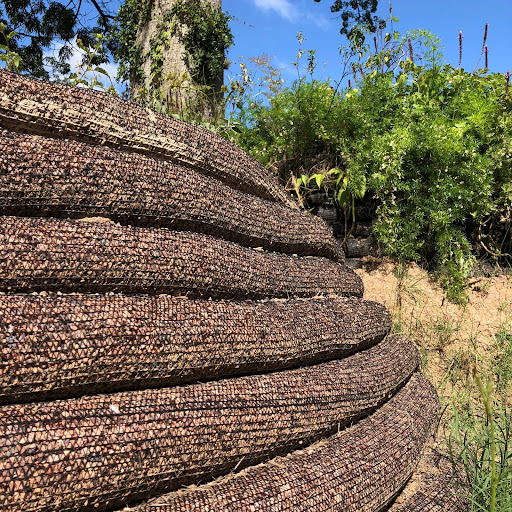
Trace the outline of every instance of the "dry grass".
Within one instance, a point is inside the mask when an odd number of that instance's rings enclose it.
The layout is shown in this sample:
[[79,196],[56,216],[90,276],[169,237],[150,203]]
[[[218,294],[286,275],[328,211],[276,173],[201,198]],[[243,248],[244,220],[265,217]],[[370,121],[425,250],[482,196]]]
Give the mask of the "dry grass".
[[394,332],[408,336],[416,342],[422,355],[423,371],[433,380],[443,399],[453,399],[458,391],[465,390],[472,379],[472,369],[475,364],[484,376],[493,376],[496,386],[511,399],[512,363],[512,276],[508,275],[476,279],[468,287],[468,302],[461,306],[448,301],[443,290],[426,271],[415,264],[404,265],[386,259],[367,263],[366,268],[356,271],[363,279],[365,290],[365,298],[383,303],[392,311]]

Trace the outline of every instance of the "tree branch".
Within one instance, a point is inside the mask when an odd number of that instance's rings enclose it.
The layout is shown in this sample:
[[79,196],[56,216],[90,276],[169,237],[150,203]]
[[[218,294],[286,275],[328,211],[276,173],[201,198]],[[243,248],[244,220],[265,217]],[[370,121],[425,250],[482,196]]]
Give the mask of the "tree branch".
[[91,0],[91,2],[94,6],[100,15],[103,21],[105,28],[107,28],[109,24],[109,19],[115,19],[115,16],[105,13],[102,8],[98,3],[97,0]]

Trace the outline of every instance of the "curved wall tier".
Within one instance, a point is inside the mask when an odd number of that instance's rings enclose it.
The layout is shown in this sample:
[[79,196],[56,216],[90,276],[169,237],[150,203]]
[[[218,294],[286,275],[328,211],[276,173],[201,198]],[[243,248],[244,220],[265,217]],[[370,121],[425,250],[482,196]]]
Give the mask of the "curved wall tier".
[[0,217],[0,291],[19,292],[32,292],[39,291],[148,293],[153,294],[166,293],[200,297],[249,299],[271,297],[310,297],[320,294],[335,294],[343,296],[363,296],[362,280],[348,267],[324,258],[295,257],[278,253],[254,250],[198,233],[172,231],[165,229],[148,229],[104,223],[41,218]]
[[199,380],[282,369],[340,358],[373,345],[385,337],[391,326],[390,315],[383,305],[354,298],[339,298],[254,302],[241,302],[190,300],[163,295],[155,296],[89,295],[85,294],[51,295],[0,295],[0,333],[6,340],[0,347],[0,403],[61,398],[98,392],[177,385]]

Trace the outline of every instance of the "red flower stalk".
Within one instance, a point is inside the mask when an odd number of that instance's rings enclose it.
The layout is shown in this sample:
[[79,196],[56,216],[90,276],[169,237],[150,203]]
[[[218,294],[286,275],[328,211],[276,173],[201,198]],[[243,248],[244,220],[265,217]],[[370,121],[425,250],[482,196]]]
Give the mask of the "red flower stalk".
[[485,69],[488,69],[488,47],[486,44],[485,49]]
[[410,37],[408,40],[409,52],[410,56],[410,60],[414,63],[414,56],[412,44]]
[[488,31],[488,22],[487,24],[486,22],[485,27],[483,42],[481,53],[476,65],[475,68],[474,72],[476,72],[478,68],[479,63],[483,55],[487,48],[486,43]]
[[459,59],[458,68],[460,68],[462,59],[462,39],[463,41],[462,29],[461,31],[460,29],[458,39],[459,37]]

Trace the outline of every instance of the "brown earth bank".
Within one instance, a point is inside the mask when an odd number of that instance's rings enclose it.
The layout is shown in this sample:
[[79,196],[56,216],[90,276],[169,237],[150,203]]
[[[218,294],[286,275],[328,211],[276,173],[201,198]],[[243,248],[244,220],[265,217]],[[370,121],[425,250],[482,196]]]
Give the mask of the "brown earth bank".
[[504,273],[490,277],[478,277],[470,280],[466,291],[468,300],[463,304],[455,304],[447,299],[443,289],[426,270],[414,263],[402,265],[389,258],[378,259],[369,257],[364,260],[364,266],[355,271],[364,282],[365,298],[383,303],[390,309],[393,319],[393,331],[411,337],[419,346],[422,357],[423,370],[434,382],[441,396],[448,401],[460,399],[460,394],[476,391],[471,375],[474,368],[493,379],[495,389],[505,393],[509,400],[512,396],[512,275]]

